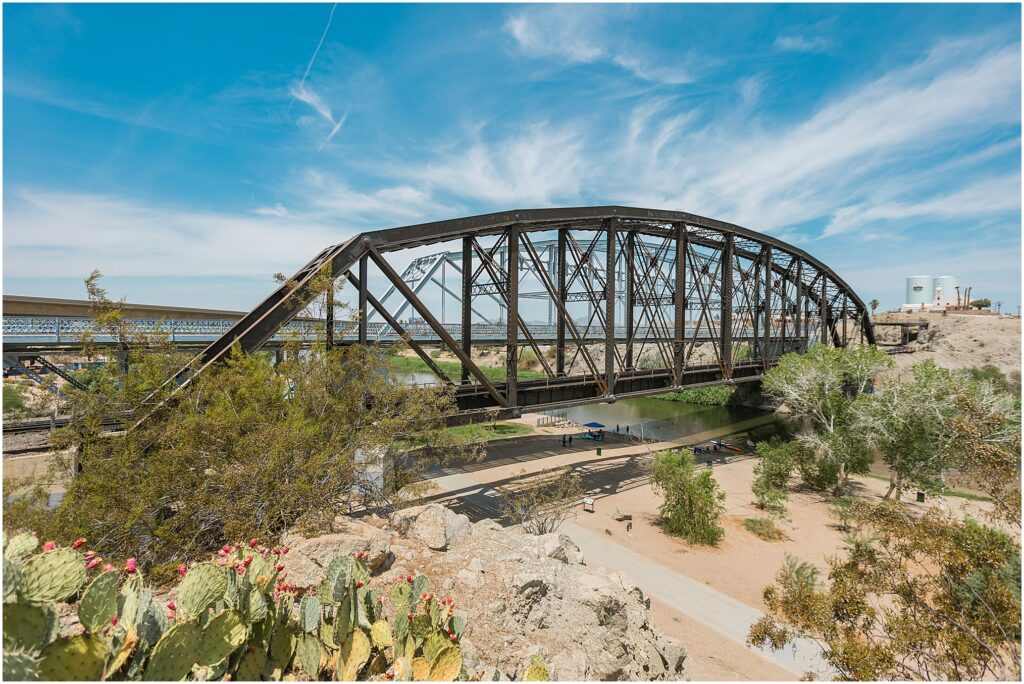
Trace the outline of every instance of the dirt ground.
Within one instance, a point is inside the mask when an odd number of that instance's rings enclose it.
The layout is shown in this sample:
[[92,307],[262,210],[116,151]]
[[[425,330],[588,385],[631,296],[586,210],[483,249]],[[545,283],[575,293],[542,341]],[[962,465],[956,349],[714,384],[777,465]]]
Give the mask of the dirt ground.
[[[751,607],[765,610],[761,592],[771,583],[789,553],[824,568],[827,558],[842,549],[844,535],[831,515],[827,497],[809,491],[791,490],[788,508],[789,521],[781,523],[787,539],[768,542],[745,530],[742,519],[756,516],[751,489],[755,459],[750,453],[719,452],[713,465],[714,476],[726,494],[725,538],[716,548],[693,545],[664,533],[657,523],[661,497],[654,492],[646,472],[645,462],[649,449],[613,435],[603,444],[603,456],[598,456],[593,442],[564,449],[557,440],[558,428],[544,427],[533,437],[490,444],[486,461],[459,470],[481,483],[496,486],[523,473],[570,464],[580,473],[589,496],[595,499],[595,513],[577,513],[573,522],[592,530],[610,534],[613,540],[657,563],[701,582]],[[683,641],[690,650],[689,672],[692,679],[792,679],[792,675],[733,642],[716,636],[708,628],[664,605],[655,605],[656,625]],[[942,506],[960,515],[981,516],[988,504],[955,497],[928,500],[925,504],[908,503],[911,509],[922,510],[927,506]],[[869,477],[854,479],[854,491],[857,496],[880,498],[888,487],[885,481]],[[619,509],[632,513],[632,529],[613,519]],[[705,443],[715,435],[707,434],[688,437],[689,443]],[[522,422],[535,423],[536,415],[524,415]],[[654,449],[673,445],[661,443],[649,446]],[[728,441],[742,445],[740,436]],[[481,518],[494,514],[479,510]]]
[[[921,332],[918,340],[909,344],[914,353],[893,355],[894,361],[901,370],[927,359],[933,359],[938,366],[953,369],[976,367],[991,364],[1006,373],[1021,371],[1021,319],[1012,317],[950,314],[946,316],[939,314],[915,315],[886,313],[879,314],[873,319],[877,322],[892,321],[923,321],[929,324],[928,330]],[[880,327],[878,332],[883,335],[894,334],[899,329]]]

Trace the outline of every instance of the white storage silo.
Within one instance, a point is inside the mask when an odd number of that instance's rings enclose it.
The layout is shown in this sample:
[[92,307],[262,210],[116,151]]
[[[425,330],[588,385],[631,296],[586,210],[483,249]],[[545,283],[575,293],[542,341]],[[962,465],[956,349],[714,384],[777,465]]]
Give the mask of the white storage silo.
[[957,293],[956,289],[959,284],[959,279],[955,276],[942,276],[934,278],[934,289],[935,305],[942,307],[957,304]]
[[917,275],[908,277],[906,281],[906,305],[919,308],[922,303],[927,306],[932,304],[935,296],[934,283],[933,277],[928,275]]

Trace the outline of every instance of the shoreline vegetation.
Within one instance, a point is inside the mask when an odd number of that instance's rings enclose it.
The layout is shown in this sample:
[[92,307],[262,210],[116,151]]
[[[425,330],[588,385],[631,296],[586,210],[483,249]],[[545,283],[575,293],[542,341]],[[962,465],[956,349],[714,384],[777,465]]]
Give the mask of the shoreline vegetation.
[[718,385],[684,390],[679,392],[669,392],[655,395],[651,398],[662,400],[711,406],[726,406],[735,403],[735,395],[734,388],[730,386]]

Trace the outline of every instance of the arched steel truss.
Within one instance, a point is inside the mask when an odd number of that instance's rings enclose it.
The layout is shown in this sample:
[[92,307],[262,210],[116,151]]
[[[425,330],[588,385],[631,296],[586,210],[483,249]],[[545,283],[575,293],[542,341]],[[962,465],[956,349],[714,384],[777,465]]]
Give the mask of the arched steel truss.
[[[808,253],[779,240],[735,225],[681,212],[611,206],[512,211],[364,233],[322,251],[275,292],[197,356],[192,373],[223,360],[234,343],[249,353],[261,347],[316,297],[311,283],[322,269],[351,283],[358,293],[356,342],[371,343],[368,331],[371,319],[382,320],[409,344],[441,380],[457,386],[456,397],[463,415],[496,407],[513,414],[526,407],[547,408],[709,384],[757,379],[784,352],[801,352],[815,344],[843,346],[856,339],[873,345],[874,335],[866,305],[836,273]],[[459,303],[459,324],[446,324],[421,297],[432,257],[420,257],[399,275],[387,255],[410,248],[454,242],[462,248],[446,261],[458,272],[459,289],[442,288]],[[473,359],[474,332],[484,325],[503,325],[507,372],[503,382],[492,382]],[[416,327],[426,326],[461,362],[461,377],[451,378],[440,370],[400,318],[405,310],[416,313]],[[521,380],[516,366],[522,349],[531,348],[543,369],[543,379]],[[524,320],[521,299],[544,298],[550,307],[547,326]],[[388,281],[389,289],[379,300],[369,288],[371,266]],[[480,297],[499,303],[497,323],[473,306]],[[529,292],[519,292],[524,276],[540,286]],[[381,301],[397,297],[404,303],[397,310]],[[587,316],[572,315],[581,302],[587,304]],[[328,344],[336,330],[329,309]],[[554,345],[553,359],[545,358],[544,345]],[[184,370],[178,383],[190,378]]]

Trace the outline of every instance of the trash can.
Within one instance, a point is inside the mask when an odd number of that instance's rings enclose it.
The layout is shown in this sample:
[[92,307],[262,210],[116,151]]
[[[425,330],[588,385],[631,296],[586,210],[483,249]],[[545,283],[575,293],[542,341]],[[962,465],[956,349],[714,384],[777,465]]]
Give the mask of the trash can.
[[602,451],[601,447],[597,447],[596,450],[596,454],[597,456],[601,456],[602,455]]
[[925,493],[921,491],[917,491],[916,496],[917,502],[922,503],[926,502],[925,501]]

